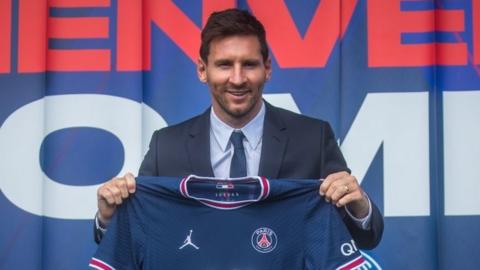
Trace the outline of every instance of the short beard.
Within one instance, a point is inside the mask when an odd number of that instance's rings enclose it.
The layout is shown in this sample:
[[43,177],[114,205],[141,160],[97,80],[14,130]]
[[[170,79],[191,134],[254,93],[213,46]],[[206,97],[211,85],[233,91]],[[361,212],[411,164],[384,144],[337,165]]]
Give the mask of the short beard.
[[229,110],[226,104],[226,102],[220,102],[217,98],[217,103],[220,105],[221,109],[234,119],[240,119],[246,116],[254,109],[256,100],[252,100],[252,103],[249,103],[249,105],[245,111],[235,111]]

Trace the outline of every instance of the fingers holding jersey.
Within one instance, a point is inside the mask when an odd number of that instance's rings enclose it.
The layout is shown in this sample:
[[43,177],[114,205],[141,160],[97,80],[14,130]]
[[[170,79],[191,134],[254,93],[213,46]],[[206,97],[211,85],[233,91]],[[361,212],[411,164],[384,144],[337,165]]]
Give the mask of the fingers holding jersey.
[[[319,191],[320,195],[324,196],[325,200],[334,204],[338,207],[342,207],[347,205],[352,206],[351,208],[355,209],[359,214],[363,214],[366,205],[368,211],[368,200],[364,194],[362,189],[358,183],[356,178],[348,173],[344,171],[343,172],[339,172],[328,175],[320,186],[320,190]],[[367,204],[364,203],[367,201]]]
[[108,205],[115,205],[115,200],[114,195],[110,190],[109,188],[102,188],[101,186],[97,192],[97,198],[99,201],[100,204],[100,200],[103,200],[102,203],[106,203]]
[[128,191],[130,194],[135,192],[136,188],[136,183],[134,175],[130,173],[128,173],[124,176],[125,178]]
[[[113,201],[112,198],[108,198],[111,200],[107,200],[108,203],[108,201],[112,202],[112,201],[114,202],[110,204],[114,204],[119,205],[121,204],[123,200],[122,195],[122,190],[121,192],[122,186],[121,188],[120,183],[118,187],[114,185],[110,185],[106,187],[108,189],[109,193],[106,193],[109,195],[113,197]],[[125,188],[124,186],[123,188]]]
[[344,199],[350,197],[355,193],[350,193],[350,188],[349,188],[347,183],[344,184],[340,183],[334,183],[331,187],[327,192],[325,198],[330,202],[333,204],[337,204],[338,203],[340,199]]
[[320,186],[319,192],[321,196],[324,196],[327,201],[336,203],[340,198],[347,194],[353,193],[360,188],[355,178],[348,173],[344,171],[328,175],[324,180]]
[[124,177],[117,177],[112,179],[101,186],[97,191],[98,217],[103,224],[108,224],[117,206],[123,203],[124,199],[128,198],[130,194],[135,192],[135,178],[131,173],[127,173]]

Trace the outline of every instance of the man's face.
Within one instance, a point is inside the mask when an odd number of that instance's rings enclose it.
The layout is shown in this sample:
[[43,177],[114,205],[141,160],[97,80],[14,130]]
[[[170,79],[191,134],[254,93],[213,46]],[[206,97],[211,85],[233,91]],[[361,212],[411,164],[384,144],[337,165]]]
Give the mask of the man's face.
[[260,44],[256,36],[232,36],[212,41],[210,45],[210,50],[207,64],[199,58],[197,66],[197,72],[200,80],[208,84],[209,86],[212,98],[212,107],[218,117],[231,126],[237,128],[243,127],[249,121],[254,118],[260,109],[262,104],[262,92],[265,81],[269,79],[271,75],[271,60],[263,61],[260,49]]

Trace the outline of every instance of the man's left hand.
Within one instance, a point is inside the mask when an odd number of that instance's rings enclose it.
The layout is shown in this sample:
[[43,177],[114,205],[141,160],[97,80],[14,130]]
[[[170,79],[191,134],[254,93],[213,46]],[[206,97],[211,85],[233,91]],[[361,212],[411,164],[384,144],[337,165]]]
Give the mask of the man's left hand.
[[347,206],[348,209],[353,216],[359,219],[364,218],[368,215],[369,209],[369,201],[363,190],[358,183],[357,179],[353,176],[346,172],[342,171],[328,175],[320,186],[319,192],[321,196],[324,196],[326,201],[336,205],[338,207]]

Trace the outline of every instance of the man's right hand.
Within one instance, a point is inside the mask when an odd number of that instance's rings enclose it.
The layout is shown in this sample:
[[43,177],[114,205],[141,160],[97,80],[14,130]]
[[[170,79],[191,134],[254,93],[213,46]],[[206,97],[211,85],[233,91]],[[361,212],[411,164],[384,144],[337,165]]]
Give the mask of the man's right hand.
[[128,198],[130,194],[135,193],[136,183],[133,174],[129,173],[125,174],[125,176],[113,178],[101,186],[97,191],[97,198],[98,210],[97,217],[103,226],[108,226],[109,223],[115,211],[116,207],[122,203],[124,199]]

